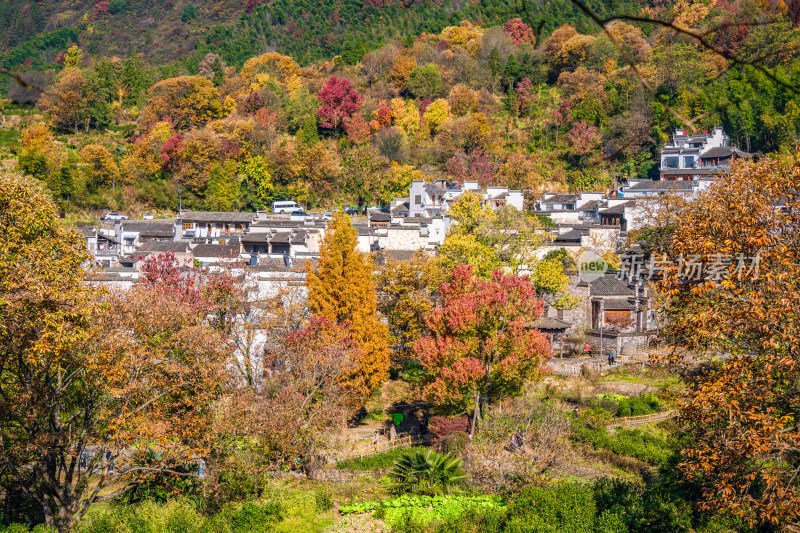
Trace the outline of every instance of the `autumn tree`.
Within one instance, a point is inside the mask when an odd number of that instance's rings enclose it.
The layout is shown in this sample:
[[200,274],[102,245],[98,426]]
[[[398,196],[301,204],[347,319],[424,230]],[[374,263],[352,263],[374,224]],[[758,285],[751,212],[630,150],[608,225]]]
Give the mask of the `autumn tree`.
[[106,125],[110,121],[108,104],[106,100],[107,96],[97,85],[94,79],[84,71],[76,67],[62,69],[56,79],[56,83],[49,92],[42,95],[37,104],[38,108],[51,117],[53,125],[57,130],[77,132],[80,127],[86,130]]
[[504,32],[509,35],[515,44],[534,42],[535,38],[533,28],[531,28],[522,21],[522,19],[517,17],[510,20],[503,26]]
[[170,120],[176,130],[180,131],[204,125],[214,119],[224,117],[224,111],[220,93],[211,81],[202,76],[181,76],[160,81],[147,90],[148,104],[142,112],[142,123],[149,125],[166,119]]
[[72,530],[95,501],[115,497],[134,479],[163,469],[161,462],[144,467],[137,459],[136,449],[155,448],[164,459],[188,464],[207,451],[212,410],[208,409],[228,378],[219,330],[207,321],[214,308],[206,300],[191,302],[148,282],[125,294],[102,294],[84,281],[86,256],[77,233],[58,223],[54,207],[44,194],[17,176],[2,174],[0,182],[0,293],[3,311],[0,316],[0,477],[38,503],[48,525],[62,531]]
[[574,307],[581,301],[568,293],[569,280],[560,263],[537,258],[536,249],[549,240],[543,233],[538,220],[510,206],[504,206],[495,210],[488,206],[482,206],[480,197],[470,192],[459,197],[448,212],[454,223],[440,248],[441,264],[451,270],[461,264],[469,264],[476,275],[487,280],[497,269],[519,275],[528,275],[539,297],[556,307],[566,309]]
[[549,354],[549,346],[543,334],[527,325],[543,313],[543,302],[536,297],[535,290],[527,277],[519,277],[495,271],[487,281],[474,275],[472,266],[460,265],[453,270],[450,281],[442,284],[439,290],[441,302],[429,315],[427,323],[430,334],[420,339],[414,349],[425,371],[424,394],[438,404],[463,409],[471,406],[473,410],[473,435],[479,413],[479,403],[518,393],[526,381],[542,377],[542,366]]
[[800,394],[800,319],[796,303],[800,297],[798,270],[800,262],[800,200],[795,186],[800,175],[800,158],[795,155],[736,164],[729,175],[723,175],[693,202],[676,202],[658,226],[670,237],[664,248],[652,250],[667,320],[665,333],[676,343],[709,357],[709,369],[692,382],[680,409],[692,440],[682,451],[680,469],[701,487],[701,506],[729,516],[736,516],[752,525],[796,523],[800,515],[800,490],[798,486],[800,431],[797,422],[797,399]]
[[317,110],[317,115],[323,119],[321,127],[338,131],[342,126],[344,121],[359,112],[363,98],[353,87],[347,79],[332,76],[318,92],[317,97],[322,106]]
[[280,345],[267,350],[264,362],[266,373],[262,395],[256,397],[256,428],[265,454],[278,462],[301,456],[310,458],[325,442],[326,434],[332,427],[343,426],[359,406],[360,391],[354,390],[349,379],[358,366],[361,354],[346,325],[338,325],[319,316],[311,318],[306,327],[282,337]]
[[438,260],[420,251],[409,261],[398,261],[388,260],[375,276],[378,298],[378,310],[387,320],[389,326],[390,342],[396,348],[393,354],[393,363],[402,364],[410,358],[415,344],[427,330],[426,320],[435,305],[435,295],[439,287],[446,279],[448,271],[442,268]]
[[350,334],[361,352],[356,359],[355,369],[348,374],[347,383],[361,394],[368,395],[386,378],[389,366],[389,355],[387,345],[387,328],[378,318],[376,308],[376,295],[371,273],[372,267],[366,255],[357,250],[357,234],[346,215],[338,214],[328,225],[320,250],[320,258],[315,268],[308,267],[307,287],[309,292],[308,303],[310,311],[336,324],[348,324]]
[[90,190],[96,190],[102,186],[110,185],[115,186],[115,181],[119,175],[119,169],[111,154],[105,147],[95,144],[90,144],[83,148],[80,153],[87,179],[87,185]]
[[291,57],[275,52],[270,52],[250,59],[244,63],[240,73],[243,81],[247,84],[247,91],[256,91],[271,79],[276,80],[286,90],[291,92],[300,88],[300,67]]
[[383,186],[388,177],[389,160],[380,154],[372,147],[368,145],[353,147],[343,154],[342,167],[342,178],[340,185],[343,193],[353,201],[360,211],[381,195]]

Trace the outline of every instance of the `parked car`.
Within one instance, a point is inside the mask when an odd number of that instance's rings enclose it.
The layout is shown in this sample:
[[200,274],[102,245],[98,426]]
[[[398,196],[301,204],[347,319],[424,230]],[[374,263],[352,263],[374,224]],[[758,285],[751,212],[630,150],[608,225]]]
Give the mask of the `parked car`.
[[142,219],[145,220],[153,220],[154,218],[154,217],[153,213],[147,211],[143,213]]
[[117,213],[108,213],[102,217],[101,220],[114,220],[112,221],[121,220],[129,220],[129,217],[125,215]]
[[350,215],[357,215],[359,211],[357,207],[348,206],[344,208],[344,210],[345,214]]

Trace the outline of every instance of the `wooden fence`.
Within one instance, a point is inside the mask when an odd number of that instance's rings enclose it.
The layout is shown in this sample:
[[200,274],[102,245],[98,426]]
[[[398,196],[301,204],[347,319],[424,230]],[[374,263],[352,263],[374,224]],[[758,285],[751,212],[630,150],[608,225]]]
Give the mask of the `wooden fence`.
[[335,454],[329,454],[328,459],[332,462],[337,462],[357,458],[361,459],[396,448],[408,447],[413,446],[422,442],[422,437],[417,435],[410,435],[404,437],[398,438],[393,441],[385,440],[381,439],[377,444],[370,443],[360,444],[350,449],[341,451]]
[[663,421],[676,416],[677,412],[675,409],[667,411],[645,415],[634,416],[622,418],[616,420],[612,420],[606,427],[609,429],[624,428],[651,424]]

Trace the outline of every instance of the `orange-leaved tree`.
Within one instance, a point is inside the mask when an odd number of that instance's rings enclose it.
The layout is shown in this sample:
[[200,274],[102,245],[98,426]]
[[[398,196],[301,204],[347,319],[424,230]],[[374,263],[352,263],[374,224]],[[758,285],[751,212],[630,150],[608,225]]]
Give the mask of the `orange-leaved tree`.
[[204,296],[193,300],[156,282],[145,282],[125,294],[107,294],[86,284],[83,263],[88,259],[79,235],[59,223],[52,200],[22,177],[0,173],[0,474],[16,493],[23,493],[38,504],[47,524],[61,531],[72,529],[95,501],[112,497],[136,479],[163,470],[163,464],[139,461],[139,451],[149,448],[170,464],[191,464],[208,449],[214,400],[221,394],[228,377],[221,326],[206,317],[215,315],[215,298]]
[[692,382],[680,412],[694,442],[682,451],[682,471],[702,487],[701,507],[740,517],[752,524],[796,522],[800,516],[800,433],[798,406],[800,394],[800,200],[796,186],[800,178],[800,158],[792,156],[739,164],[692,202],[679,202],[663,226],[671,236],[665,243],[670,260],[653,262],[667,271],[659,286],[664,299],[667,334],[678,344],[711,357],[710,367]]
[[360,353],[357,357],[355,370],[351,372],[347,379],[351,386],[364,395],[368,395],[386,378],[389,367],[389,353],[387,345],[388,328],[379,319],[376,307],[376,293],[372,278],[372,266],[366,254],[357,250],[357,234],[347,215],[339,214],[331,220],[323,239],[317,268],[308,268],[307,286],[309,294],[309,307],[312,314],[321,316],[335,324],[349,324],[350,334],[360,349]]

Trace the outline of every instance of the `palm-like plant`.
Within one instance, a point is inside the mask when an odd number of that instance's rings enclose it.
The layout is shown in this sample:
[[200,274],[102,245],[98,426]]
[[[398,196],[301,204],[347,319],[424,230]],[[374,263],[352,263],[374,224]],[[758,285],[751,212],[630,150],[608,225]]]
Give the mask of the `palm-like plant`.
[[422,494],[432,496],[450,494],[458,490],[465,482],[467,477],[461,469],[461,459],[452,457],[448,454],[440,454],[429,450],[425,452],[419,451],[404,454],[396,461],[393,469],[387,474],[393,479],[392,492],[397,494],[408,493]]

